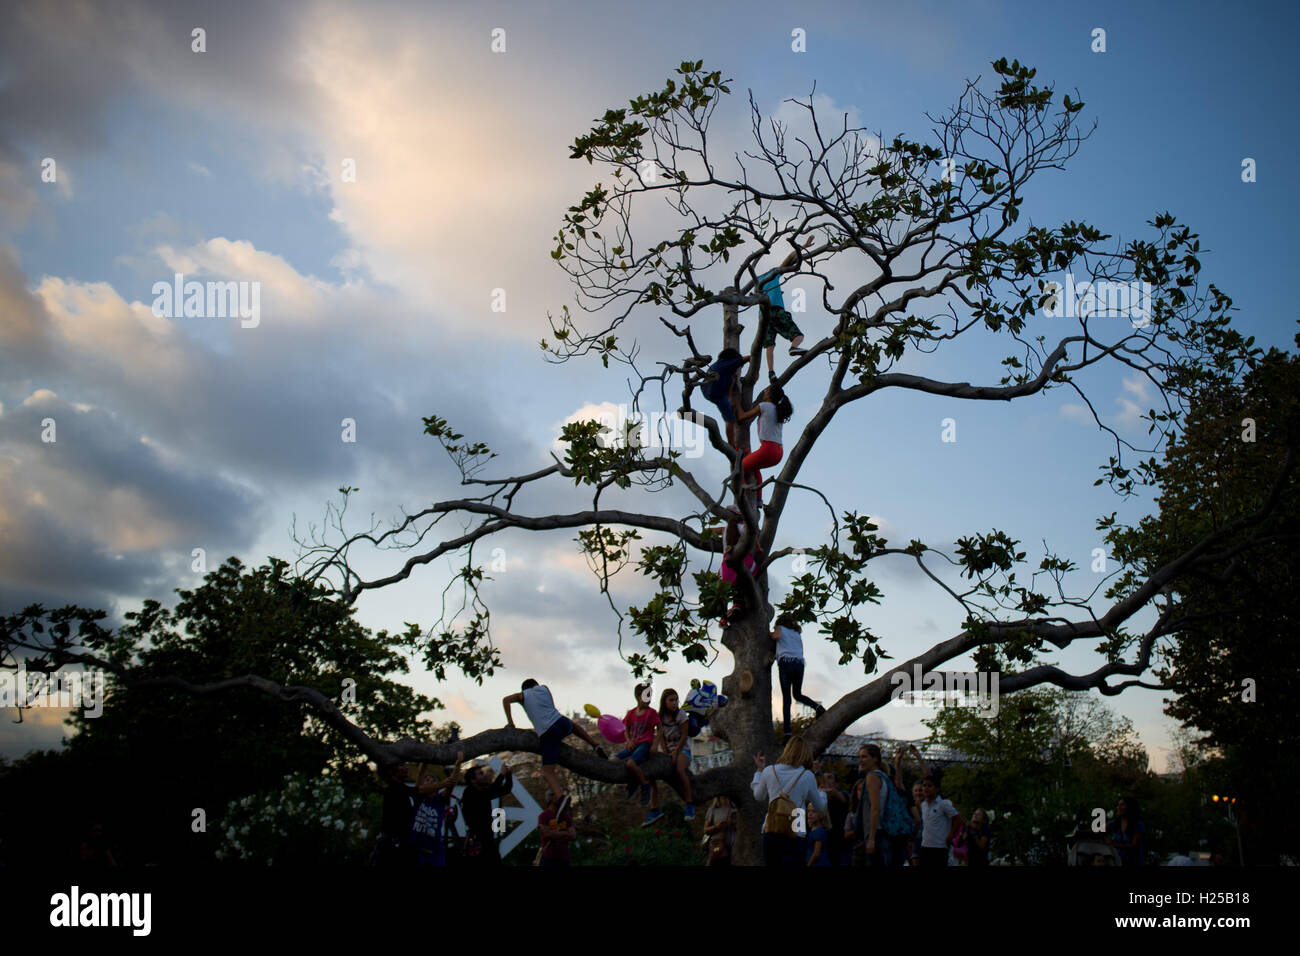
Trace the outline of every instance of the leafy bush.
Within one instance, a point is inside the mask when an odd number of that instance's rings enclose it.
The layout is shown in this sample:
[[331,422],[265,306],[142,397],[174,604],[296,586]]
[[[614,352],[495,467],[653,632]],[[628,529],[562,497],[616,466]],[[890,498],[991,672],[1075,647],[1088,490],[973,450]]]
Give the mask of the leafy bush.
[[332,776],[298,774],[285,777],[283,786],[275,791],[254,794],[232,801],[219,821],[212,821],[219,828],[220,842],[216,855],[218,860],[269,865],[321,864],[360,864],[365,862],[370,848],[366,824],[366,806],[343,788],[341,781]]

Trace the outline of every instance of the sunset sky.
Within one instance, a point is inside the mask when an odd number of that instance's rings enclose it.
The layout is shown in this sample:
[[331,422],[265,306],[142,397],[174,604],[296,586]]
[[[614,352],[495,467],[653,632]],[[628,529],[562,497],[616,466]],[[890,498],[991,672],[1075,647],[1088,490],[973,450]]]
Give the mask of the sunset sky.
[[[0,613],[34,602],[102,606],[114,615],[197,582],[190,553],[203,547],[211,567],[233,553],[249,564],[295,555],[290,526],[318,522],[340,486],[357,486],[352,512],[385,518],[460,494],[455,470],[420,422],[433,413],[498,452],[494,473],[515,474],[546,466],[561,425],[584,411],[627,400],[626,374],[589,359],[549,366],[538,346],[549,313],[574,304],[574,288],[549,255],[563,212],[595,183],[596,169],[568,158],[568,146],[603,113],[661,85],[683,60],[698,59],[733,80],[713,131],[720,157],[746,148],[748,90],[764,113],[795,120],[787,99],[816,93],[819,113],[924,140],[936,115],[1002,55],[1037,66],[1039,80],[1080,95],[1098,129],[1064,170],[1038,177],[1023,213],[1036,224],[1083,218],[1122,240],[1152,236],[1145,222],[1168,209],[1201,234],[1204,275],[1235,298],[1240,326],[1265,346],[1290,347],[1296,319],[1288,283],[1295,270],[1294,6],[1153,5],[973,2],[753,3],[69,3],[8,3],[0,53]],[[1046,543],[1088,571],[1099,514],[1141,515],[1146,502],[1123,503],[1092,482],[1113,446],[1064,389],[1013,403],[969,403],[889,389],[837,418],[802,473],[837,505],[877,516],[892,545],[917,537],[937,547],[997,526],[1023,542],[1033,568]],[[506,568],[485,591],[506,669],[484,683],[413,676],[469,733],[503,723],[499,700],[530,675],[550,685],[566,713],[589,701],[620,715],[632,702],[630,673],[616,653],[615,622],[569,532],[502,537]],[[961,609],[902,560],[871,565],[887,600],[861,617],[899,659],[960,631]],[[261,322],[153,315],[153,285],[185,277],[261,283]],[[450,565],[437,563],[358,602],[358,618],[373,629],[432,622]],[[1139,443],[1155,395],[1137,379],[1107,367],[1080,380],[1112,427]],[[805,630],[806,691],[828,704],[864,681],[860,663],[838,669],[833,645]],[[926,358],[926,375],[996,385],[1005,345],[986,342]],[[1162,716],[1160,692],[1135,691],[1108,702],[1133,720],[1160,770],[1175,723]],[[59,744],[61,713],[31,712],[18,724],[0,720],[0,756]],[[777,546],[814,546],[825,541],[826,509],[809,495],[792,499]],[[851,729],[921,737],[926,709],[890,707]],[[708,670],[674,662],[656,689],[730,672],[726,651]],[[792,386],[794,434],[825,386],[807,375]],[[559,487],[520,501],[531,514],[568,506],[573,492]],[[660,347],[658,311],[645,310],[629,326]],[[1076,649],[1051,658],[1078,672],[1095,668],[1096,654]],[[798,320],[809,335],[824,334],[830,319],[814,306]],[[624,606],[644,600],[647,588],[628,577],[615,593]],[[717,317],[696,319],[697,335],[717,350]],[[785,595],[789,560],[772,568],[773,599]],[[41,442],[41,420],[58,421],[58,442]],[[940,421],[956,420],[957,442],[940,442]],[[357,421],[356,443],[340,441],[342,419]],[[1090,50],[1095,27],[1106,29],[1107,52]],[[206,53],[191,51],[193,28],[206,30]],[[807,52],[791,51],[793,29],[806,30]],[[1242,183],[1245,157],[1256,160],[1258,181]],[[699,471],[720,480],[722,461],[706,460]],[[45,158],[56,161],[57,181],[41,181]],[[505,30],[505,52],[491,50],[493,29]],[[342,181],[344,161],[355,162],[356,182]]]

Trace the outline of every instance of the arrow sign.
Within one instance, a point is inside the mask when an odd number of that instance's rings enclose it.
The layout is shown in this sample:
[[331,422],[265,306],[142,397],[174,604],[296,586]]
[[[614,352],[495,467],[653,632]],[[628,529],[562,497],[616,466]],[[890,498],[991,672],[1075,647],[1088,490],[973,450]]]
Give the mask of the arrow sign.
[[[502,806],[507,820],[517,821],[519,825],[513,828],[500,842],[499,851],[502,859],[508,854],[538,827],[538,818],[542,809],[531,796],[518,777],[513,777],[512,796],[520,803],[521,807]],[[494,755],[488,763],[495,773],[499,773],[503,762]],[[454,793],[458,800],[462,795],[466,785],[456,786]]]

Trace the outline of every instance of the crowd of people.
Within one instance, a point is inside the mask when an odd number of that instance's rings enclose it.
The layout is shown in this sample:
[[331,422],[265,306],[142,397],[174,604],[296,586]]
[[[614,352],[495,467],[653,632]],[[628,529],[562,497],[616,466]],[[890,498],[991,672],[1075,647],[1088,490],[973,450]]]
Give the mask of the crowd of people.
[[[412,783],[410,765],[400,762],[387,769],[388,784],[384,792],[381,831],[371,862],[382,868],[445,867],[452,860],[473,867],[495,867],[502,864],[491,804],[513,790],[513,770],[506,764],[495,778],[488,767],[471,767],[462,772],[459,768],[464,754],[458,754],[456,764],[440,778],[433,767],[421,767]],[[577,834],[567,795],[561,797],[552,793],[538,820],[542,843],[534,862],[543,867],[567,866],[570,861],[570,846]],[[452,790],[464,783],[458,807],[452,801]],[[455,822],[463,819],[466,833],[460,835]]]
[[[865,744],[859,750],[856,770],[843,787],[834,771],[821,769],[810,747],[799,735],[789,738],[775,764],[769,765],[761,754],[755,756],[756,769],[751,785],[755,799],[768,808],[763,821],[762,847],[764,863],[770,866],[987,866],[993,838],[987,811],[975,809],[968,822],[951,802],[941,796],[937,780],[914,745],[897,749],[891,773],[878,744]],[[909,757],[916,761],[917,778],[910,790],[904,778]]]
[[[764,863],[774,866],[892,866],[989,865],[992,836],[988,812],[976,808],[968,821],[939,791],[938,782],[915,746],[897,749],[891,769],[876,744],[866,744],[859,750],[857,768],[842,785],[834,770],[820,768],[811,747],[799,735],[788,737],[780,757],[770,766],[762,753],[754,756],[753,796],[765,808],[762,842]],[[421,769],[413,785],[406,763],[388,767],[382,829],[375,861],[378,865],[446,866],[456,816],[462,817],[466,828],[456,856],[469,865],[493,866],[501,863],[490,804],[513,789],[512,769],[506,765],[495,779],[484,766],[461,771],[462,753],[453,766],[441,776],[433,767]],[[641,766],[656,752],[668,755],[684,802],[684,819],[695,820],[690,773],[690,725],[675,690],[665,689],[653,708],[650,684],[634,687],[635,704],[624,716],[624,746],[614,757],[628,770],[627,796],[649,808],[642,826],[651,826],[663,816],[658,785],[646,776]],[[575,733],[602,759],[610,758],[586,729],[559,713],[548,687],[530,679],[523,682],[520,693],[502,699],[508,725],[514,727],[512,705],[521,704],[541,742],[542,775],[548,786],[548,804],[539,818],[542,844],[535,863],[545,866],[567,866],[576,830],[558,762],[561,741]],[[740,823],[738,810],[727,796],[714,798],[703,821],[703,842],[707,865],[730,865]],[[801,668],[788,665],[782,677],[783,692],[820,709],[800,693]],[[1141,834],[1127,816],[1118,817],[1121,838],[1140,848]],[[779,622],[772,637],[779,644],[793,634],[788,622]],[[459,811],[452,805],[451,792],[463,781]],[[908,762],[914,762],[915,782],[908,787]],[[788,695],[784,718],[789,721]]]

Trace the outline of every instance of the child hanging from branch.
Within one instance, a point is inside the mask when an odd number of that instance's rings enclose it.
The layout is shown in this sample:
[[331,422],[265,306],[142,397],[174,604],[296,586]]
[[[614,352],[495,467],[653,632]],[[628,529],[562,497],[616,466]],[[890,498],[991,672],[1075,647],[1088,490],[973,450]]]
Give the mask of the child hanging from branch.
[[781,285],[781,276],[778,270],[773,270],[760,277],[760,287],[762,292],[766,293],[771,304],[761,307],[766,317],[764,341],[769,378],[774,377],[774,353],[778,334],[790,342],[789,354],[793,357],[804,355],[807,351],[800,347],[804,337],[789,311],[785,310]]
[[760,306],[766,320],[763,344],[766,350],[767,365],[770,379],[775,377],[774,362],[775,346],[778,334],[790,342],[789,354],[794,358],[806,354],[806,350],[801,347],[803,335],[789,311],[785,309],[781,283],[783,269],[801,261],[804,250],[811,246],[815,237],[809,234],[801,246],[796,245],[793,252],[786,257],[779,266],[757,277],[757,283],[761,292],[767,295],[769,305]]
[[737,416],[740,399],[738,372],[749,360],[749,356],[742,356],[735,348],[725,348],[719,354],[718,360],[709,366],[709,370],[715,377],[701,385],[701,393],[718,408],[725,425],[727,441],[734,448],[738,448]]

